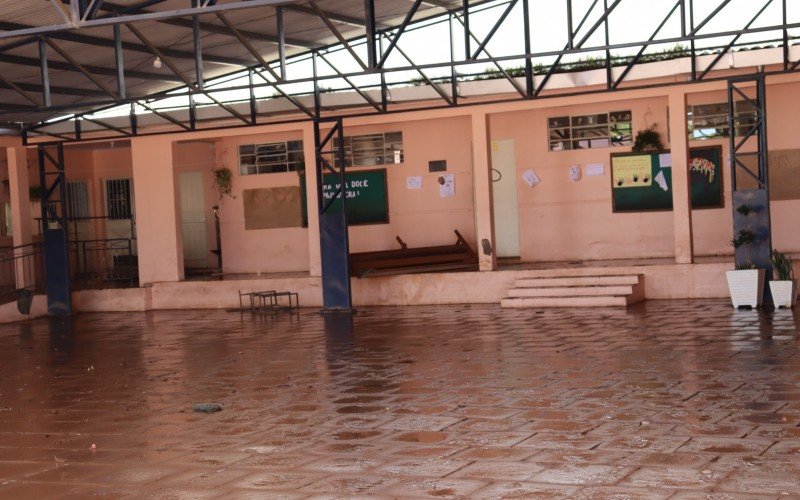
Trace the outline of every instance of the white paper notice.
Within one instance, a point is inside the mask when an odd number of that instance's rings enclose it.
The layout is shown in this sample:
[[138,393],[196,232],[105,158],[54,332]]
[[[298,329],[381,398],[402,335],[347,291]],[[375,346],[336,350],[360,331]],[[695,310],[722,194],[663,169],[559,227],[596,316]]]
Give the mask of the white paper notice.
[[445,174],[438,177],[440,197],[444,198],[451,197],[455,197],[455,178],[454,174]]
[[581,178],[581,169],[579,165],[574,165],[576,166],[571,166],[569,169],[569,176],[571,181],[576,182],[580,180]]
[[411,190],[412,189],[422,189],[422,179],[424,179],[420,176],[409,176],[411,177],[407,177],[407,189]]
[[663,171],[659,171],[659,172],[654,179],[659,186],[665,191],[668,191],[668,187],[666,179]]
[[532,169],[527,169],[529,170],[524,171],[522,175],[523,179],[529,187],[533,187],[542,181],[540,179]]
[[661,168],[671,168],[672,164],[671,163],[671,154],[669,153],[663,153],[659,155],[659,161]]
[[585,168],[585,176],[600,176],[604,175],[604,171],[605,171],[603,163],[594,163],[590,164],[587,164]]

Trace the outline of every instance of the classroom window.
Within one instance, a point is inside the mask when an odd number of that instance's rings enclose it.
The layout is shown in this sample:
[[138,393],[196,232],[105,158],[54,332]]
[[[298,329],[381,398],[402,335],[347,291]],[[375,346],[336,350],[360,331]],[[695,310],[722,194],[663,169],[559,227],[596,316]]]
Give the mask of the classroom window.
[[132,219],[131,179],[110,179],[106,181],[106,206],[108,218],[112,220]]
[[239,169],[240,175],[248,175],[297,171],[304,170],[303,141],[284,141],[270,143],[243,145],[239,145]]
[[[729,137],[728,111],[729,107],[727,102],[687,106],[687,117],[688,135],[690,140],[702,140]],[[748,101],[739,101],[735,103],[734,116],[736,136],[744,136],[757,120],[757,109]]]
[[[403,163],[404,159],[402,131],[382,133],[348,136],[344,138],[345,166],[371,166]],[[338,155],[338,141],[333,141],[334,149],[334,162]]]
[[556,151],[595,148],[603,148],[632,145],[632,124],[630,111],[614,111],[614,112],[585,115],[548,117],[548,131],[549,151]]

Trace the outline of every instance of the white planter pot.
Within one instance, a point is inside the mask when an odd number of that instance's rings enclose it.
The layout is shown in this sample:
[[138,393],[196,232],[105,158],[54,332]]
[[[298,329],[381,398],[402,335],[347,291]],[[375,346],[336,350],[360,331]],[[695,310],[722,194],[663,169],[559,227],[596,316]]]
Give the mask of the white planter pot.
[[797,280],[771,280],[769,284],[774,304],[776,308],[783,307],[790,308],[795,305],[797,296]]
[[737,270],[727,271],[727,279],[733,307],[749,306],[755,308],[761,305],[764,291],[764,287],[765,269],[748,269],[746,270]]

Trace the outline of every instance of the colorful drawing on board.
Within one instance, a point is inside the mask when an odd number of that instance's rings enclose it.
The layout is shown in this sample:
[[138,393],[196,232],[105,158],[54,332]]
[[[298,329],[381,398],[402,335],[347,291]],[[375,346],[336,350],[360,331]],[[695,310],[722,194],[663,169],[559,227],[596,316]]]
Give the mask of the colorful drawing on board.
[[709,183],[713,183],[716,173],[716,167],[713,162],[704,158],[692,158],[690,161],[690,171],[694,172],[698,172],[702,174],[707,178]]
[[691,192],[691,203],[693,208],[720,208],[724,206],[722,191],[723,187],[722,176],[722,146],[704,146],[689,149],[689,169]]
[[624,188],[647,187],[652,184],[652,167],[650,155],[637,155],[633,156],[616,157],[612,167],[612,172],[614,188]]

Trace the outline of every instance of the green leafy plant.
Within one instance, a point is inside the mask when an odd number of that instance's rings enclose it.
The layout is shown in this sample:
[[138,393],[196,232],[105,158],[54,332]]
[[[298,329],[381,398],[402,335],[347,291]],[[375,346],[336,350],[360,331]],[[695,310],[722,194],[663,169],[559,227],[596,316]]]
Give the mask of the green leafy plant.
[[236,198],[232,194],[232,173],[230,169],[226,167],[221,167],[223,168],[213,170],[214,178],[214,187],[217,191],[221,201],[226,195],[231,198]]
[[42,190],[41,186],[30,186],[29,189],[29,198],[31,202],[36,202],[42,199]]
[[777,251],[778,250],[773,249],[771,255],[771,261],[773,269],[779,281],[786,281],[794,279],[793,266],[792,258],[787,255]]
[[753,207],[748,204],[740,204],[736,209],[736,211],[740,214],[745,217],[748,217],[753,211]]
[[636,134],[633,146],[631,151],[649,153],[665,150],[661,138],[660,133],[655,130],[655,125],[654,125],[645,129],[641,130]]
[[756,236],[754,232],[748,229],[741,229],[731,241],[732,246],[736,249],[743,248],[744,252],[744,258],[742,262],[736,262],[736,268],[740,270],[753,269],[755,268],[750,259],[749,247],[755,240]]

